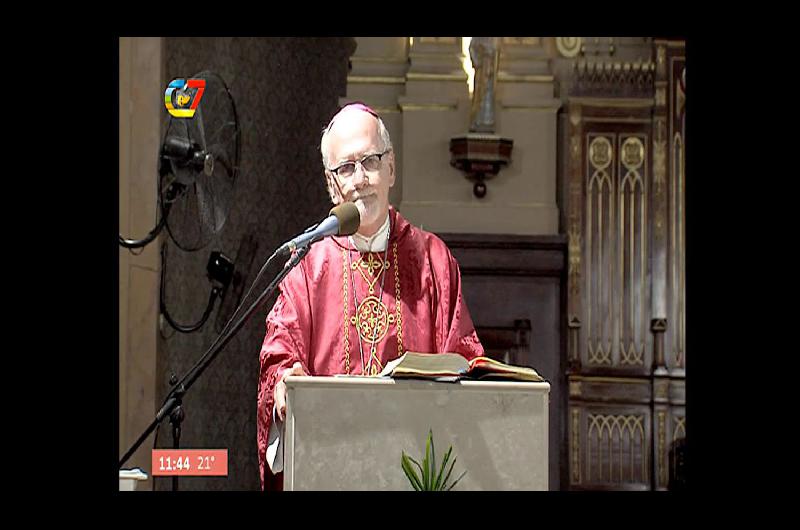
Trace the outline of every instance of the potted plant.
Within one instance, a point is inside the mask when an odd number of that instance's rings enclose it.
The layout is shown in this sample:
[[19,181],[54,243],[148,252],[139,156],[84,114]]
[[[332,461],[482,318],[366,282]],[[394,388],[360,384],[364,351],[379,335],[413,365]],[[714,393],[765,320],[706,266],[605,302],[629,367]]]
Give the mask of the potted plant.
[[[466,470],[448,487],[448,482],[457,458],[454,456],[446,475],[444,472],[452,453],[452,444],[448,449],[438,470],[436,463],[435,450],[431,429],[427,438],[425,455],[421,464],[401,451],[401,467],[415,491],[451,491],[465,474]],[[411,466],[416,466],[416,470]]]

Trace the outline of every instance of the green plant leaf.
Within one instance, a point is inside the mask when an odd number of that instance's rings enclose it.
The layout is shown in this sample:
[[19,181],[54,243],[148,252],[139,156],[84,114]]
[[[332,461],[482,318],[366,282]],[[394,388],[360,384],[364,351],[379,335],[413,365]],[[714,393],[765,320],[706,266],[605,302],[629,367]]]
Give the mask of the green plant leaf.
[[408,457],[403,451],[401,461],[402,468],[413,488],[417,491],[421,491],[421,485],[418,477],[416,473],[412,467]]
[[444,480],[442,483],[442,489],[445,489],[448,480],[451,474],[456,461],[457,461],[457,457],[454,457],[453,461],[451,463],[450,467]]
[[[440,466],[436,465],[435,446],[431,429],[429,429],[424,456],[421,464],[401,450],[401,463],[403,470],[415,491],[450,491],[461,479],[466,474],[466,470],[448,488],[447,485],[455,465],[457,458],[450,459],[453,454],[453,446],[451,445],[446,452]],[[443,479],[442,477],[449,462],[450,466]],[[411,465],[416,466],[418,473]]]
[[432,459],[430,463],[430,477],[429,475],[430,488],[432,491],[436,491],[435,486],[435,479],[437,467],[436,464],[435,450],[434,441],[432,435],[432,428],[429,432],[429,438],[431,446],[431,453]]
[[434,485],[434,491],[441,491],[444,487],[444,482],[442,482],[442,476],[446,467],[448,461],[452,452],[452,446],[450,446],[445,454]]
[[448,491],[452,490],[455,486],[461,479],[466,473],[466,469],[455,481],[447,490]]
[[430,459],[431,439],[432,435],[429,436],[426,442],[426,448],[425,455],[423,461],[423,487],[424,491],[431,491],[430,484]]
[[407,457],[413,464],[417,466],[417,467],[420,471],[420,475],[418,475],[419,478],[422,474],[422,468],[420,464],[410,456],[407,456]]

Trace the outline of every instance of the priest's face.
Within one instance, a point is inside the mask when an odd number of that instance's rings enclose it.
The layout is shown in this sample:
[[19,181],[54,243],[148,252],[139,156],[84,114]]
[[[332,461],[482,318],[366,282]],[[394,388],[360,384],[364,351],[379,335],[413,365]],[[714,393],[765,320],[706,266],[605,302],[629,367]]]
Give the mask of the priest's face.
[[329,189],[334,203],[353,202],[358,207],[361,217],[359,233],[366,236],[372,236],[385,221],[389,206],[389,191],[395,181],[394,151],[387,151],[379,132],[377,117],[360,109],[346,107],[336,118],[328,134],[328,156],[326,174]]

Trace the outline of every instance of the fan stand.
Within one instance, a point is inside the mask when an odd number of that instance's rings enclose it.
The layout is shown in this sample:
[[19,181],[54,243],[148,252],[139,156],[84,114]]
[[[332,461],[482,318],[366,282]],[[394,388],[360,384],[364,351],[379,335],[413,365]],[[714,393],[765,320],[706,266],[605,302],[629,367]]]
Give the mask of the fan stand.
[[[162,407],[157,413],[155,418],[134,444],[119,461],[120,469],[168,413],[172,424],[173,448],[179,448],[182,422],[185,418],[185,414],[182,408],[182,400],[187,391],[209,366],[221,351],[255,312],[274,292],[277,287],[294,267],[303,259],[312,246],[308,245],[298,249],[286,263],[281,271],[273,280],[266,289],[231,328],[227,333],[218,337],[209,349],[198,362],[196,370],[192,369],[178,381],[173,382],[173,377],[170,381],[174,388],[167,396]],[[178,491],[178,476],[173,476],[173,490]]]

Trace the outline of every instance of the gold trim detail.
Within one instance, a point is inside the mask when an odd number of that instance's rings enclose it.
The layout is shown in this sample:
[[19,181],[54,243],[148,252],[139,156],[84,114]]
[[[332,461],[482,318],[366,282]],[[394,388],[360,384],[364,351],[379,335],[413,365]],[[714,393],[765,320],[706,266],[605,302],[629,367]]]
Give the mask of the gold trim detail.
[[396,329],[397,349],[398,357],[404,353],[402,341],[402,318],[401,297],[399,273],[397,246],[397,242],[393,242],[394,265],[396,294],[396,311],[395,315],[396,323]]
[[[586,195],[586,237],[587,287],[586,299],[588,364],[612,365],[613,327],[612,315],[613,309],[602,304],[604,299],[611,301],[614,299],[612,271],[613,265],[613,233],[615,184],[611,174],[606,171],[611,165],[613,158],[613,148],[610,140],[606,136],[597,135],[592,139],[589,135],[588,160],[595,170],[590,172]],[[594,317],[595,312],[598,316],[596,323]]]
[[666,400],[668,398],[668,394],[669,382],[666,380],[656,380],[654,386],[654,397],[657,399],[662,399]]
[[[350,374],[350,353],[349,330],[348,324],[356,327],[361,339],[371,344],[370,349],[371,373],[366,375],[377,375],[383,367],[377,356],[377,344],[387,336],[389,325],[394,324],[396,328],[397,348],[398,356],[402,355],[403,351],[402,339],[402,316],[401,295],[397,249],[397,243],[393,242],[393,246],[395,289],[396,302],[394,315],[390,314],[386,305],[375,296],[371,294],[359,303],[354,315],[349,315],[348,280],[348,254],[346,249],[342,249],[343,277],[343,330],[345,350],[345,373]],[[383,272],[390,268],[389,261],[384,261],[377,255],[377,261],[371,255],[365,261],[362,254],[357,262],[351,264],[352,270],[358,270],[367,284],[370,293],[374,293],[374,284]],[[377,269],[381,269],[374,281],[370,280],[365,273],[373,276]],[[373,341],[373,330],[375,337]]]
[[580,397],[582,392],[581,385],[581,381],[569,381],[569,397]]
[[389,326],[395,320],[388,312],[386,305],[375,296],[369,296],[360,302],[355,316],[351,318],[351,324],[355,325],[363,341],[373,344],[372,351],[374,356],[375,349],[374,345],[381,341],[386,336]]
[[667,473],[665,440],[666,436],[665,430],[666,428],[665,411],[661,410],[658,413],[658,474],[660,487],[666,487],[667,483]]
[[613,151],[611,145],[607,137],[602,136],[598,136],[590,143],[589,150],[589,155],[590,161],[595,168],[601,170],[606,169],[611,164],[613,157]]
[[657,117],[654,122],[653,165],[654,183],[658,186],[662,186],[666,180],[666,145],[667,141],[666,134],[666,125],[664,117]]
[[578,296],[579,292],[579,288],[581,263],[581,235],[576,227],[572,227],[568,233],[569,241],[568,247],[569,249],[569,269],[568,273],[571,283],[570,289],[574,296]]
[[626,168],[630,170],[635,170],[642,166],[644,159],[644,147],[640,139],[634,136],[626,138],[621,147],[621,161]]
[[588,123],[616,123],[639,124],[651,124],[652,120],[648,118],[616,117],[583,117],[584,121]]
[[572,436],[571,440],[572,466],[571,480],[572,484],[581,484],[580,452],[580,435],[579,431],[580,427],[580,409],[576,408],[572,408]]
[[556,47],[558,51],[563,57],[570,58],[576,57],[580,52],[583,41],[582,37],[556,37],[555,40]]
[[[618,232],[616,244],[618,261],[618,283],[616,287],[619,293],[618,339],[621,365],[644,365],[645,339],[647,332],[645,304],[647,285],[646,281],[647,253],[646,223],[647,215],[646,209],[647,199],[645,182],[638,170],[644,165],[646,154],[642,140],[635,136],[629,136],[621,143],[619,161],[628,170],[619,184],[618,207]],[[628,257],[627,264],[625,260],[626,253]],[[637,314],[641,318],[636,322]]]
[[582,117],[581,109],[579,105],[569,105],[569,115],[570,123],[575,127],[579,125],[581,121]]
[[666,106],[666,87],[657,87],[655,91],[655,106],[660,107]]
[[676,442],[675,441],[686,436],[685,423],[686,419],[683,417],[673,416],[673,427],[672,442]]
[[345,353],[345,374],[350,374],[350,348],[349,339],[348,316],[349,311],[348,306],[348,281],[347,258],[347,250],[342,249],[342,256],[343,288],[343,333]]
[[666,77],[666,47],[663,45],[657,45],[657,55],[656,62],[657,74],[658,78],[662,79]]
[[[587,460],[587,478],[591,483],[593,476],[592,455],[596,453],[597,469],[597,481],[611,483],[636,482],[647,482],[647,450],[643,415],[617,415],[589,414],[588,419],[586,460]],[[614,474],[614,468],[615,459],[619,465],[616,480]],[[629,472],[626,477],[623,464],[628,463]],[[641,465],[637,466],[637,460],[641,461]],[[640,470],[637,477],[637,468]]]

